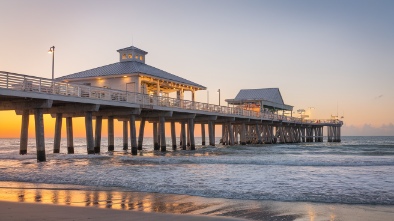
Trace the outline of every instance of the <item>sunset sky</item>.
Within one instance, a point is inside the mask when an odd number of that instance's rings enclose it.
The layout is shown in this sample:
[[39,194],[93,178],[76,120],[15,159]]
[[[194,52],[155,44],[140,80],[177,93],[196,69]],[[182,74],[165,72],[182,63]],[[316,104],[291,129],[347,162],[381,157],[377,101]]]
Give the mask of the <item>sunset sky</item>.
[[[280,1],[182,0],[134,1],[70,0],[66,1],[46,0],[38,1],[0,0],[0,71],[4,71],[51,78],[52,57],[46,53],[52,45],[56,46],[55,63],[55,77],[61,76],[117,62],[119,58],[116,50],[133,45],[149,53],[146,57],[147,64],[208,87],[210,103],[218,103],[217,89],[221,89],[221,104],[225,104],[225,99],[234,98],[240,89],[246,89],[278,87],[286,104],[293,105],[295,110],[303,108],[313,118],[328,119],[332,115],[344,116],[343,135],[394,135],[394,1],[351,0],[343,1]],[[13,112],[0,112],[0,137],[18,137],[20,132],[20,118]],[[207,91],[199,91],[196,95],[197,101],[207,102]],[[54,121],[46,116],[46,131],[52,131]],[[77,133],[83,136],[84,132],[76,128]],[[121,128],[116,133],[121,136]],[[53,136],[51,132],[45,136]]]

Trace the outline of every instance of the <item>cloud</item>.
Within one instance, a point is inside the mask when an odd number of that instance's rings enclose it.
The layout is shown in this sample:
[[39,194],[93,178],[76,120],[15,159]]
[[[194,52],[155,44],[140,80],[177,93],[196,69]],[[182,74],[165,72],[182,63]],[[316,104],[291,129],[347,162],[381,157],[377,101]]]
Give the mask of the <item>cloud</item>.
[[394,136],[394,126],[393,122],[388,124],[383,124],[382,126],[378,127],[373,126],[370,124],[364,124],[363,126],[345,125],[342,128],[342,134],[345,136]]

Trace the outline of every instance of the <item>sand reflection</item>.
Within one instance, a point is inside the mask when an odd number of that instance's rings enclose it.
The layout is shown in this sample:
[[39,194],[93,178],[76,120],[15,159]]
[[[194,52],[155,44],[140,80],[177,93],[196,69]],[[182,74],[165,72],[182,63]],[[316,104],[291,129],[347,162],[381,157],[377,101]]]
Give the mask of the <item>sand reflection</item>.
[[192,196],[168,194],[133,192],[109,190],[87,190],[75,189],[71,186],[22,183],[8,183],[0,182],[0,200],[4,201],[34,203],[52,204],[82,207],[93,207],[106,209],[129,210],[148,212],[220,216],[243,218],[251,220],[261,220],[272,221],[276,220],[291,221],[299,221],[304,220],[315,221],[328,220],[332,221],[337,220],[347,220],[351,214],[357,214],[358,220],[368,220],[368,216],[371,211],[379,214],[373,214],[383,219],[394,213],[394,207],[375,206],[367,210],[360,206],[324,204],[280,202],[264,201],[238,200],[207,198]]

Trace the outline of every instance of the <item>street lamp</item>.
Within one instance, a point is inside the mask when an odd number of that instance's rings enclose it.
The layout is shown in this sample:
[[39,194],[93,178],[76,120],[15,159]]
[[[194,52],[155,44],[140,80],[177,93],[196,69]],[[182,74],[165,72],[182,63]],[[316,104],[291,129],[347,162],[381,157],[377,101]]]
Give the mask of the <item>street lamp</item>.
[[53,89],[52,93],[54,93],[54,89],[55,85],[54,82],[54,60],[55,50],[55,46],[51,46],[48,52],[48,53],[52,54],[52,89]]
[[217,92],[219,93],[219,107],[220,105],[220,90],[219,88]]
[[51,46],[48,52],[48,53],[52,54],[52,80],[54,80],[54,60],[55,50],[55,46],[52,46],[52,48]]
[[308,107],[309,111],[310,114],[309,119],[312,119],[312,110],[316,109],[313,107]]

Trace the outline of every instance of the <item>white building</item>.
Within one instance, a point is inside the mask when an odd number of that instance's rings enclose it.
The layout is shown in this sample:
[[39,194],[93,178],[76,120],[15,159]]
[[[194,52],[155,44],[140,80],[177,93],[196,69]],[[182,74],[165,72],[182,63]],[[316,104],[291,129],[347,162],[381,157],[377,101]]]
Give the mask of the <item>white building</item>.
[[145,63],[147,52],[132,46],[129,47],[117,50],[119,53],[119,62],[88,70],[64,76],[56,79],[67,82],[92,86],[101,87],[125,91],[169,97],[171,93],[177,93],[173,95],[180,99],[184,99],[184,93],[190,91],[193,102],[195,99],[194,93],[199,90],[206,90],[206,87],[151,66]]

